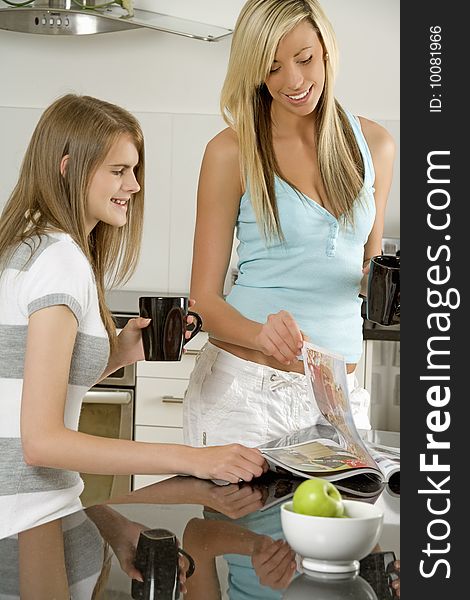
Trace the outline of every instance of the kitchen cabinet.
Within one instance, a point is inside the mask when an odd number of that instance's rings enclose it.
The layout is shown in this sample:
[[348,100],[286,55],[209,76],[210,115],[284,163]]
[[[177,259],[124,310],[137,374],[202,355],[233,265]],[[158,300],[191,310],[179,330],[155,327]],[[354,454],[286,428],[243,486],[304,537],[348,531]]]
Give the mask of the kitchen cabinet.
[[[174,114],[163,114],[136,112],[145,134],[146,164],[152,166],[146,170],[145,192],[146,198],[143,238],[140,256],[136,271],[122,289],[152,291],[162,293],[179,291],[187,294],[189,289],[196,210],[197,187],[201,162],[207,142],[226,126],[220,115]],[[191,137],[188,143],[188,131]]]
[[[183,444],[183,422],[182,418],[183,398],[188,385],[190,375],[194,367],[197,356],[208,339],[207,333],[201,332],[185,346],[186,352],[183,356],[181,361],[169,362],[155,362],[145,361],[139,362],[137,366],[134,437],[136,441]],[[172,475],[136,475],[133,479],[133,489],[137,489],[167,478]]]
[[183,396],[187,386],[188,380],[184,379],[161,378],[157,377],[140,377],[138,372],[137,378],[136,389],[137,400],[135,411],[135,425],[142,425],[172,427],[180,427],[182,423],[182,408]]
[[[145,185],[145,209],[143,237],[139,261],[134,275],[120,289],[129,291],[142,290],[161,293],[176,292],[187,292],[189,288],[196,205],[197,187],[201,162],[207,142],[226,126],[220,114],[201,114],[152,110],[134,112],[140,122],[145,133],[146,174]],[[0,106],[0,130],[9,143],[0,149],[0,164],[4,165],[0,182],[0,209],[14,187],[23,155],[34,127],[41,114],[41,109],[22,106]],[[398,153],[400,125],[398,120],[378,121],[391,132],[397,144],[397,158],[395,162],[392,187],[387,206],[385,229],[386,235],[396,235],[399,229],[399,168]],[[235,265],[237,259],[232,255],[231,265]],[[173,96],[173,105],[178,99]]]
[[170,210],[169,221],[169,245],[168,290],[188,290],[191,274],[197,190],[200,167],[206,144],[213,137],[226,126],[221,117],[212,115],[172,115],[172,134],[171,157],[172,172],[171,185],[171,195],[168,202]]

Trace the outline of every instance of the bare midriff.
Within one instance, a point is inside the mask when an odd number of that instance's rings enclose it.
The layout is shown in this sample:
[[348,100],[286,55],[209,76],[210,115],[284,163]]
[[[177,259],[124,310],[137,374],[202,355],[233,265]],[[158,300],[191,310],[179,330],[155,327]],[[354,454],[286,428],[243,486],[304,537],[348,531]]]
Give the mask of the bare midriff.
[[[226,342],[211,338],[208,340],[214,345],[242,359],[264,365],[277,370],[292,372],[304,373],[303,363],[301,360],[297,360],[288,365],[279,362],[272,357],[268,356],[257,350],[247,348]],[[357,363],[347,363],[346,368],[348,374],[354,372]]]

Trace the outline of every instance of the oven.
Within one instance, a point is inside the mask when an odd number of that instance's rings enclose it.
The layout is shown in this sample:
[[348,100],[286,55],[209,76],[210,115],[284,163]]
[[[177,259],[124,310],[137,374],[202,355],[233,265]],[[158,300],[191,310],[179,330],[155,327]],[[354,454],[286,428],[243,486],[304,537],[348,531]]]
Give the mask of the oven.
[[[119,369],[101,381],[87,392],[83,400],[78,431],[97,436],[133,440],[134,410],[134,402],[136,378],[136,365],[132,364]],[[131,491],[131,475],[112,475],[80,474],[86,486],[81,496],[82,503],[85,507],[104,502],[111,498]],[[113,314],[118,332],[122,329],[129,319],[137,315],[133,314]]]

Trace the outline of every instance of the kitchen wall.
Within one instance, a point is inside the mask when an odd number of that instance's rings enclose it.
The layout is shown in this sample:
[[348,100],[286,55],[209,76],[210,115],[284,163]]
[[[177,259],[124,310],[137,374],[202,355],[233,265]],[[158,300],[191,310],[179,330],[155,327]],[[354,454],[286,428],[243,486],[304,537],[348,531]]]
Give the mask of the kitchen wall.
[[[230,38],[216,43],[208,43],[150,30],[141,29],[95,36],[46,36],[0,31],[0,133],[0,208],[4,203],[16,180],[19,165],[32,130],[43,109],[58,96],[69,91],[94,95],[122,105],[132,111],[140,119],[146,136],[147,166],[147,202],[142,256],[137,272],[126,287],[141,290],[186,292],[189,287],[197,180],[201,158],[206,142],[224,126],[219,114],[218,102],[229,53]],[[390,130],[399,147],[399,0],[324,0],[323,5],[335,28],[340,46],[340,70],[337,83],[337,95],[341,102],[355,113],[377,120]],[[136,7],[232,28],[244,0],[135,0]],[[399,170],[397,162],[386,218],[385,236],[399,237]]]

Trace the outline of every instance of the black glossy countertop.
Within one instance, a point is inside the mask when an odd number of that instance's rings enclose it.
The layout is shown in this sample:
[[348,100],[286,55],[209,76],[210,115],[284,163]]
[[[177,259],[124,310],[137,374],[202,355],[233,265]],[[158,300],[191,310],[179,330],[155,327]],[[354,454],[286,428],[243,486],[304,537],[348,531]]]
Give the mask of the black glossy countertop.
[[[195,574],[186,583],[189,592],[181,597],[187,600],[249,599],[258,600],[302,600],[308,598],[363,600],[390,600],[396,597],[390,583],[398,576],[392,565],[395,556],[399,558],[400,497],[385,487],[376,497],[363,500],[380,506],[384,513],[384,526],[377,551],[362,560],[359,574],[340,578],[302,573],[302,566],[286,574],[286,568],[270,558],[270,550],[283,536],[280,520],[280,502],[265,509],[268,498],[281,497],[288,491],[285,479],[273,484],[272,480],[222,486],[191,477],[177,476],[63,518],[61,525],[66,564],[54,527],[57,521],[28,531],[23,546],[23,589],[33,593],[35,600],[57,597],[91,600],[95,585],[102,586],[107,600],[131,599],[131,578],[137,543],[141,532],[148,529],[163,528],[175,533],[182,546],[193,558],[196,564]],[[18,598],[19,581],[18,542],[15,538],[0,540],[0,597]],[[65,570],[68,576],[68,586],[61,596],[47,590],[64,578]],[[113,557],[110,571],[103,552],[109,545],[119,560]]]

